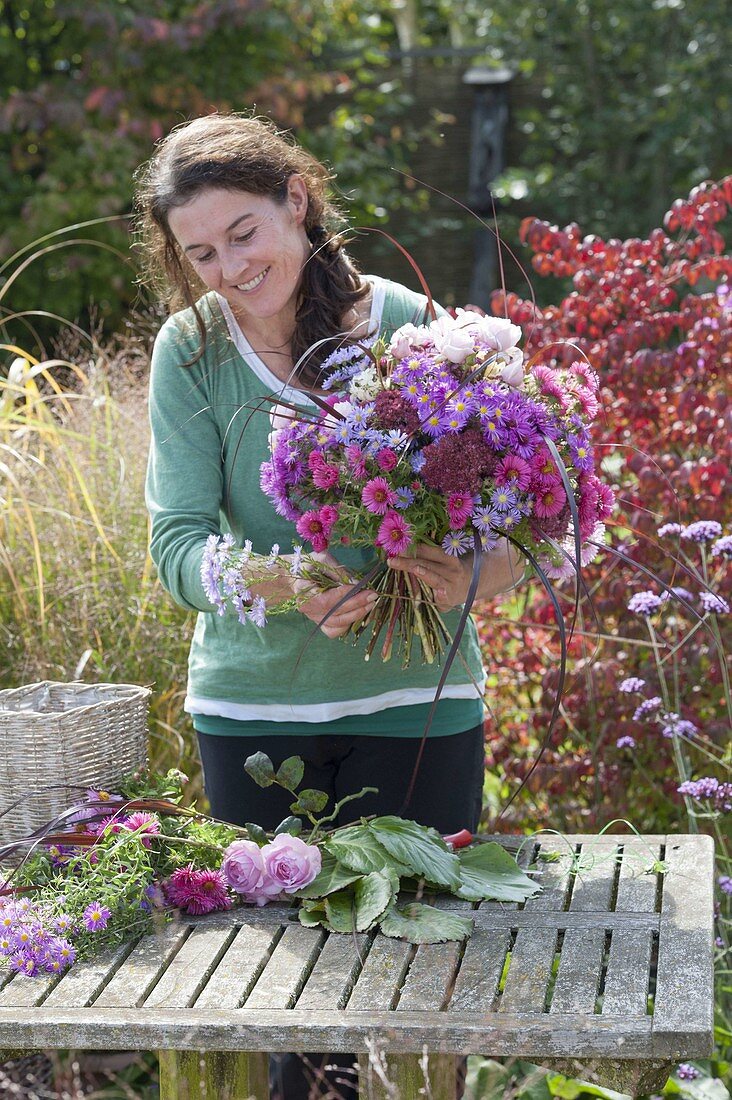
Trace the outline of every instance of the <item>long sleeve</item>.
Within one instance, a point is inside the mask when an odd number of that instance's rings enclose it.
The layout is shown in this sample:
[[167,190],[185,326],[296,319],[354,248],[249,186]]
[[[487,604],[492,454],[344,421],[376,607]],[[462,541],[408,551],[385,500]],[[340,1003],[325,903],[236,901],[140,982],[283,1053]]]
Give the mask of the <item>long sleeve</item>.
[[200,569],[204,546],[209,535],[220,533],[220,512],[223,490],[220,434],[210,402],[209,374],[205,355],[190,368],[182,365],[193,357],[200,340],[196,327],[182,323],[178,314],[167,321],[158,335],[153,349],[149,396],[149,413],[152,437],[148,463],[145,497],[151,520],[150,550],[162,584],[179,604],[188,609],[212,611],[201,586]]

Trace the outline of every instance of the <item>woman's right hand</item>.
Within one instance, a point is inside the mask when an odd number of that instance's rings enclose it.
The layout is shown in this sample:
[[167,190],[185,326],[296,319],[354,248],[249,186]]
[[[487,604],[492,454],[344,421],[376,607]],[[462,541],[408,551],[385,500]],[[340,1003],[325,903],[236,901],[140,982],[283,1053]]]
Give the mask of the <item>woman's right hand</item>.
[[[299,603],[298,608],[307,618],[318,624],[322,623],[320,629],[328,638],[336,638],[346,633],[350,626],[364,618],[371,609],[378,598],[378,594],[367,588],[362,588],[357,593],[348,573],[329,552],[309,554],[308,558],[321,564],[333,578],[345,582],[326,590],[319,589],[311,582],[301,577],[294,580],[293,587],[296,595],[313,594]],[[331,614],[327,614],[341,602],[345,601]],[[327,616],[326,622],[321,621]]]

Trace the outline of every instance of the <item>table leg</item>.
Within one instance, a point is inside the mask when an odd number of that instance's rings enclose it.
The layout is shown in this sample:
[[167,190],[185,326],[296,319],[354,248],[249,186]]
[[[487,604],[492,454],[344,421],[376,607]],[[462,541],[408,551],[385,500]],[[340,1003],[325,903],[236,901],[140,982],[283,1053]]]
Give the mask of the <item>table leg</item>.
[[160,1072],[160,1100],[270,1100],[268,1067],[269,1057],[267,1053],[178,1051],[162,1050],[158,1052]]
[[378,1052],[359,1056],[359,1100],[412,1100],[423,1095],[428,1096],[433,1100],[456,1100],[457,1090],[457,1056],[449,1054],[431,1054],[426,1057],[418,1054],[384,1055]]

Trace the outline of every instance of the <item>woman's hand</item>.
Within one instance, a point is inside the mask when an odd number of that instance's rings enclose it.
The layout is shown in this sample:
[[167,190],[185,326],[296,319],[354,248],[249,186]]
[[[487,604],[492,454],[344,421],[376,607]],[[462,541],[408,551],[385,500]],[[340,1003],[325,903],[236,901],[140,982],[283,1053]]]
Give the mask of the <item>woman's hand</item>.
[[[293,587],[296,595],[313,594],[298,604],[298,608],[308,619],[319,624],[328,615],[327,619],[320,628],[327,637],[336,638],[347,632],[350,626],[364,618],[376,601],[379,595],[370,589],[364,588],[354,594],[355,587],[347,571],[330,553],[312,553],[307,557],[326,567],[326,571],[336,580],[345,582],[324,591],[302,577],[294,579]],[[350,597],[332,614],[328,613],[350,593]]]
[[[413,557],[401,556],[388,559],[389,566],[400,571],[414,575],[434,592],[434,602],[439,612],[446,612],[466,601],[472,575],[473,554],[456,557],[446,554],[441,547],[419,544]],[[516,584],[522,574],[522,558],[520,553],[505,540],[501,541],[495,549],[483,555],[480,579],[475,599],[486,600]]]

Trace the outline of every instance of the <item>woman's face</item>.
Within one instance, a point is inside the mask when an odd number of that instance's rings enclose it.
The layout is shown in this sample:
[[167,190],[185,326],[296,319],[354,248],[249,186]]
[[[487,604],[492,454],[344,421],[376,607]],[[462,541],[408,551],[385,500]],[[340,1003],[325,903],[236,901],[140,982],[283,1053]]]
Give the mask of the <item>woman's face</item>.
[[226,297],[239,321],[280,319],[292,323],[304,263],[311,250],[304,226],[308,202],[307,190],[301,177],[294,175],[289,178],[287,200],[281,204],[265,196],[216,188],[205,188],[186,204],[170,211],[169,226],[181,249],[205,285]]

